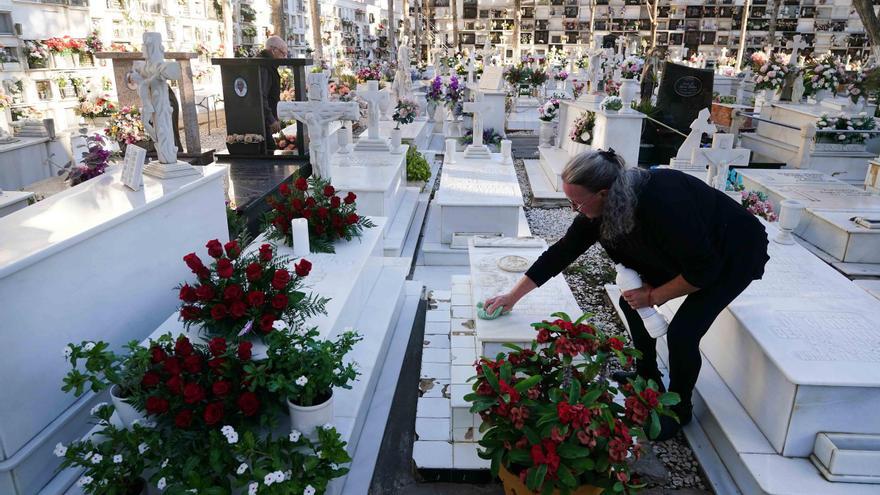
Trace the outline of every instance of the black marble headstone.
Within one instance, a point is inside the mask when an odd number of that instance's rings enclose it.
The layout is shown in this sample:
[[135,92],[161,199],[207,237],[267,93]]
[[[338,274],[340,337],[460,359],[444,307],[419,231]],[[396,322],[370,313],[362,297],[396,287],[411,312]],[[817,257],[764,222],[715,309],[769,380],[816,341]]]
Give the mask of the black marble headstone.
[[693,68],[666,61],[658,94],[657,103],[659,119],[666,124],[685,133],[689,132],[690,125],[702,109],[711,108],[712,100],[714,75],[712,70]]

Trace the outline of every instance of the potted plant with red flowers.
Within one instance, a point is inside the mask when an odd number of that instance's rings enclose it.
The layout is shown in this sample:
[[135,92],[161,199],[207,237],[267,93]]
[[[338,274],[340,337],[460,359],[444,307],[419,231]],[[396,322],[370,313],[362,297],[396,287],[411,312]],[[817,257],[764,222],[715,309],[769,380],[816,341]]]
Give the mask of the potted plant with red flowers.
[[[568,494],[630,493],[643,486],[631,475],[626,459],[640,456],[640,445],[634,443],[633,438],[655,437],[660,431],[660,415],[675,416],[667,407],[679,402],[677,394],[659,392],[657,383],[639,378],[617,389],[606,377],[608,361],[614,357],[628,367],[639,354],[637,350],[625,347],[621,340],[604,334],[586,322],[588,314],[573,322],[563,313],[556,313],[553,320],[534,324],[538,334],[528,350],[509,344],[510,352],[500,354],[494,359],[483,358],[476,365],[477,374],[472,393],[464,398],[473,404],[470,410],[483,418],[480,456],[491,460],[492,473],[500,476],[507,494],[519,493]],[[616,404],[613,399],[618,392],[625,397],[625,405]]]
[[292,242],[291,221],[297,218],[304,218],[308,220],[309,240],[312,252],[335,252],[333,244],[340,240],[349,241],[362,235],[364,229],[376,226],[369,218],[359,216],[356,212],[356,195],[350,192],[343,198],[336,194],[336,190],[328,181],[315,177],[307,178],[299,177],[294,180],[292,186],[286,183],[281,184],[278,196],[271,196],[266,200],[271,208],[265,215],[266,235],[269,239],[280,241],[289,246]]
[[286,398],[291,418],[291,426],[294,431],[313,432],[317,426],[331,422],[333,418],[333,388],[350,388],[358,373],[353,363],[345,361],[345,357],[362,338],[352,330],[346,330],[334,340],[322,340],[317,329],[313,328],[303,332],[276,332],[270,336],[265,367],[253,370],[251,377],[255,386],[263,387]]
[[311,271],[311,262],[302,258],[295,264],[291,273],[287,268],[291,262],[284,256],[277,256],[273,247],[268,244],[261,245],[257,251],[243,254],[236,240],[222,244],[215,239],[206,244],[209,255],[213,260],[208,267],[194,252],[185,256],[184,261],[197,277],[195,284],[184,283],[179,288],[179,298],[182,302],[179,315],[187,329],[195,325],[207,335],[237,338],[253,335],[264,337],[275,329],[275,322],[282,320],[293,326],[301,325],[307,318],[324,312],[327,299],[301,291],[303,280]]

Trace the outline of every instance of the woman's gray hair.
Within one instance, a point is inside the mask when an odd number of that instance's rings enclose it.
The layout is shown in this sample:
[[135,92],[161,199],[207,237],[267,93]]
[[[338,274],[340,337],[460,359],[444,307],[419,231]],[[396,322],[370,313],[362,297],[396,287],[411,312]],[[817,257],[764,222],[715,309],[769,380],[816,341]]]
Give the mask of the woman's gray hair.
[[616,154],[612,148],[607,151],[589,151],[578,154],[567,163],[561,175],[562,181],[568,184],[579,185],[594,193],[607,189],[608,195],[604,202],[600,235],[602,239],[613,244],[616,240],[632,231],[635,226],[635,213],[638,202],[638,193],[645,181],[650,177],[647,172],[637,167],[626,168],[623,158]]

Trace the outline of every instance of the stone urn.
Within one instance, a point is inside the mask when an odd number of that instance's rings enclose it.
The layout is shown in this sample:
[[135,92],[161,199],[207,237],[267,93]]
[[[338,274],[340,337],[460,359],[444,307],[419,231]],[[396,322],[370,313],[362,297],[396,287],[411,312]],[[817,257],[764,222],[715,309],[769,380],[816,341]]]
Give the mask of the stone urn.
[[622,79],[619,89],[619,95],[622,101],[623,106],[619,113],[634,113],[632,106],[633,101],[639,96],[640,88],[637,80],[633,78],[631,79]]
[[324,70],[320,72],[311,72],[307,73],[306,78],[307,83],[308,99],[312,101],[325,101],[329,100],[329,86],[330,70]]
[[540,120],[539,137],[539,148],[549,148],[553,146],[555,138],[557,126],[556,122]]

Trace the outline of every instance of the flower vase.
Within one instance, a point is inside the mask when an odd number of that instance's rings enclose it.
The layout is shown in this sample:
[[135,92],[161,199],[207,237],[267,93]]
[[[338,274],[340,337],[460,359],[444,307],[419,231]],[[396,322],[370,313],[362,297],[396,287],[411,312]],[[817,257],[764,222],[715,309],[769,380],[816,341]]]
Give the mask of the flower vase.
[[437,106],[436,102],[430,101],[427,104],[427,122],[431,123],[435,122],[435,115],[437,110]]
[[816,103],[820,103],[824,100],[830,97],[831,91],[826,89],[822,89],[817,91],[814,97]]
[[639,85],[636,79],[622,79],[619,89],[619,95],[622,101],[623,106],[620,111],[620,113],[634,113],[632,106],[640,91]]
[[551,121],[551,122],[544,121],[540,121],[539,138],[539,148],[549,148],[553,146],[556,130],[556,123]]
[[[512,495],[529,494],[533,493],[520,478],[519,476],[507,470],[505,466],[500,465],[498,475],[501,480],[504,490],[505,495]],[[603,492],[603,488],[590,485],[582,485],[571,491],[571,495],[598,495]],[[551,491],[552,495],[559,495],[559,489]]]
[[297,430],[311,440],[317,440],[316,428],[332,422],[334,418],[333,397],[332,393],[324,402],[311,406],[300,406],[293,403],[288,399],[287,403],[289,410],[292,430]]
[[393,128],[390,132],[390,138],[391,154],[402,154],[402,130],[398,128]]
[[350,153],[349,146],[352,140],[351,126],[342,125],[344,126],[337,131],[338,147],[338,152],[342,154],[346,154]]
[[138,420],[143,422],[146,418],[146,415],[135,408],[124,399],[120,394],[119,385],[113,385],[110,390],[110,396],[116,412],[123,424],[127,429],[131,429],[134,422]]

